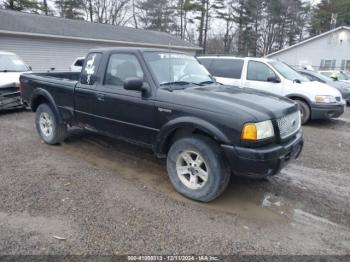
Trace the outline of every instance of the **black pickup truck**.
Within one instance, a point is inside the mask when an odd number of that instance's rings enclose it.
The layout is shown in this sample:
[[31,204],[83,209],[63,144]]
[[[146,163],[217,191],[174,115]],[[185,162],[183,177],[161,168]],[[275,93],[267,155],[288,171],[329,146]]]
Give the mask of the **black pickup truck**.
[[217,84],[204,67],[192,56],[183,53],[167,50],[139,48],[112,48],[92,50],[87,56],[81,73],[47,73],[22,75],[20,79],[22,99],[36,114],[36,128],[42,140],[49,144],[61,143],[67,137],[67,126],[78,126],[130,141],[152,148],[157,157],[167,157],[167,168],[169,177],[176,190],[189,198],[205,202],[213,200],[223,192],[229,181],[231,174],[264,177],[276,174],[289,160],[297,158],[302,149],[303,141],[299,109],[296,103],[285,98],[252,90]]

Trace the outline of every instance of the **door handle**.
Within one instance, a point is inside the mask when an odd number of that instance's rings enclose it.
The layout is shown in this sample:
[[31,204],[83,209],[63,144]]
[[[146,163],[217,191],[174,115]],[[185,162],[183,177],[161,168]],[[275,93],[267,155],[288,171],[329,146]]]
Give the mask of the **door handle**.
[[105,99],[105,95],[100,93],[97,93],[96,96],[97,100],[100,101],[104,101]]

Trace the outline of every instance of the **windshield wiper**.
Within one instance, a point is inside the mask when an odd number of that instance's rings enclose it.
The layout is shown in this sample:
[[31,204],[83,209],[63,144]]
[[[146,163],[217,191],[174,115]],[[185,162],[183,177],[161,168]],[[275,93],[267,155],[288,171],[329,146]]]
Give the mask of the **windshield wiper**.
[[162,86],[168,86],[165,89],[172,91],[173,90],[181,90],[186,88],[192,85],[201,86],[200,84],[191,82],[181,81],[175,81],[173,82],[168,82],[160,84]]
[[175,81],[171,82],[168,82],[160,84],[162,86],[178,85],[182,86],[189,85],[197,85],[199,86],[200,84],[192,82],[180,81]]
[[217,82],[209,80],[208,81],[204,81],[199,83],[199,85],[204,85],[213,84]]

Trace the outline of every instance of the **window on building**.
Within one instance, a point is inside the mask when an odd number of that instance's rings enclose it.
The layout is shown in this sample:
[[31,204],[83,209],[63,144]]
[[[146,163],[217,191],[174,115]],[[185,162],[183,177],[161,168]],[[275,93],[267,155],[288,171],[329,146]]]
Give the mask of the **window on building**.
[[322,59],[321,62],[320,69],[323,70],[330,70],[335,69],[336,64],[336,60],[334,58],[333,60],[329,59]]
[[347,60],[345,65],[345,69],[346,71],[350,71],[350,60]]

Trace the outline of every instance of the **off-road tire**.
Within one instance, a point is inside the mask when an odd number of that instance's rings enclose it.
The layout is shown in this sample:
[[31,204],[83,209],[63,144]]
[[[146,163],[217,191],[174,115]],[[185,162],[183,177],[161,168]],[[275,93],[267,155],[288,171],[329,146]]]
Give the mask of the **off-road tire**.
[[[43,103],[38,106],[36,113],[35,123],[37,131],[42,140],[46,143],[52,145],[58,144],[64,141],[67,136],[67,127],[65,124],[61,124],[59,123],[57,115],[56,115],[48,104]],[[52,121],[52,132],[49,134],[45,134],[43,130],[40,125],[40,119],[42,115],[43,114],[47,114],[50,118],[51,123]]]
[[[167,155],[167,167],[168,175],[173,185],[178,192],[191,199],[203,202],[209,202],[221,195],[228,185],[230,178],[230,170],[219,146],[213,140],[208,137],[196,135],[194,136],[181,138],[173,143]],[[207,166],[208,179],[201,189],[191,189],[184,184],[180,179],[177,172],[176,165],[179,156],[185,151],[197,152],[204,160]]]

